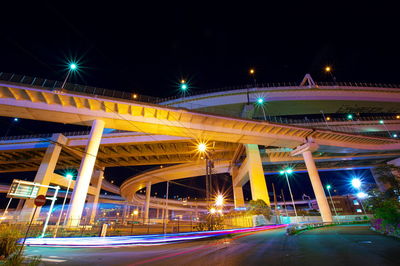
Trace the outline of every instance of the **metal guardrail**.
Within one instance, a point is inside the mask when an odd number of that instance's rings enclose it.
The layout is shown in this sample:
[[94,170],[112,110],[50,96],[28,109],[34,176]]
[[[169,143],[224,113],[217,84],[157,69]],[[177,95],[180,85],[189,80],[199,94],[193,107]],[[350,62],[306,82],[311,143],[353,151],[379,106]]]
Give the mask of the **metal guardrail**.
[[[66,91],[82,93],[92,95],[97,95],[115,98],[139,101],[150,103],[161,103],[176,99],[183,98],[183,95],[179,95],[163,98],[143,95],[138,93],[107,89],[96,87],[70,83],[66,83],[64,87]],[[63,82],[47,79],[9,73],[0,72],[0,79],[7,82],[20,83],[53,91],[61,88]],[[224,91],[257,88],[295,87],[301,87],[298,82],[275,82],[273,83],[262,83],[248,84],[236,86],[229,86],[220,88],[205,90],[193,91],[189,94],[185,97],[197,96],[196,95],[219,92]],[[400,89],[400,85],[396,84],[356,82],[316,82],[314,87],[322,86],[347,87],[358,87],[381,88],[389,88]],[[310,86],[302,86],[306,88]]]
[[[97,87],[82,85],[78,84],[66,83],[63,89],[67,92],[74,92],[92,95],[98,95],[108,97],[131,100],[153,103],[159,101],[157,97],[148,96],[137,93],[115,90],[106,89]],[[40,87],[40,89],[44,89],[52,91],[61,90],[62,81],[58,81],[47,79],[32,77],[28,76],[9,73],[0,72],[0,80],[8,82],[26,84],[35,87]]]
[[[266,88],[289,87],[311,87],[307,85],[303,86],[300,86],[299,82],[279,82],[277,83],[264,83],[248,84],[236,86],[232,86],[206,90],[196,91],[191,92],[190,94],[186,94],[187,98],[198,95],[212,93],[227,91],[260,88]],[[329,86],[336,87],[356,87],[379,88],[385,88],[400,89],[400,85],[396,84],[367,83],[363,82],[315,82],[315,86],[310,86],[314,88],[317,87],[325,87]],[[183,101],[183,95],[176,95],[165,98],[161,99],[160,98],[161,102],[156,103],[161,103],[170,101],[182,98]]]
[[[31,134],[12,136],[0,137],[0,141],[14,140],[29,139],[38,138],[42,138],[45,140],[47,140],[52,137],[53,134],[58,134],[58,133],[44,133],[42,134]],[[66,132],[60,133],[61,134],[68,137],[69,136],[86,136],[90,134],[90,131],[72,131],[70,132]],[[131,133],[133,132],[122,130],[115,130],[111,133]]]
[[[378,126],[380,120],[386,121],[387,120],[399,120],[400,124],[400,119],[395,115],[382,115],[378,116],[358,117],[352,120],[349,120],[345,118],[336,118],[332,117],[326,124],[324,118],[297,119],[287,118],[279,116],[271,116],[267,118],[268,122],[292,125],[298,125],[311,128],[318,129],[332,129],[336,131],[350,133],[357,133],[362,135],[388,137],[388,131],[362,132],[358,131],[354,128],[354,124],[344,125],[331,125],[335,122],[355,122],[359,121],[362,122],[375,121]],[[46,133],[42,134],[31,134],[15,136],[0,137],[0,141],[29,139],[37,138],[50,139],[54,133]],[[74,131],[72,132],[66,132],[60,133],[66,136],[82,136],[89,135],[91,131]],[[116,130],[111,133],[124,133],[129,131],[120,130]],[[147,171],[152,171],[158,169],[157,167],[153,168]],[[319,125],[314,125],[318,123],[322,123]],[[330,128],[327,127],[327,123]]]

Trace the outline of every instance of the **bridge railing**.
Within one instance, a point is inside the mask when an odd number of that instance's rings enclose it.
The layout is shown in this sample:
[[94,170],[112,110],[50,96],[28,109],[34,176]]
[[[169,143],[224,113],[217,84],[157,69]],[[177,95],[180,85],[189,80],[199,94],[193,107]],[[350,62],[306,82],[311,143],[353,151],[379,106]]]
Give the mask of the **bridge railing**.
[[[192,91],[189,93],[185,94],[186,101],[190,101],[190,97],[203,94],[215,93],[219,92],[235,90],[251,89],[264,88],[291,87],[355,87],[378,88],[385,88],[400,89],[400,85],[396,84],[382,83],[353,82],[316,82],[314,86],[310,86],[306,85],[304,86],[300,86],[299,82],[279,82],[275,83],[264,83],[248,84],[236,86],[232,86],[224,87],[213,89],[206,90]],[[180,99],[183,101],[185,101],[183,94],[158,99],[156,103],[162,103]]]
[[[358,133],[363,135],[374,136],[378,136],[385,137],[392,136],[386,131],[381,131],[361,132],[354,126],[358,125],[350,122],[366,122],[370,121],[375,123],[377,125],[381,125],[379,121],[396,120],[400,120],[397,115],[379,115],[381,116],[376,116],[358,117],[353,120],[349,120],[345,118],[332,117],[329,121],[325,122],[324,118],[314,118],[306,119],[308,118],[299,119],[287,118],[279,116],[268,116],[267,119],[268,122],[292,125],[296,125],[318,129],[331,129],[337,131],[349,133]],[[27,139],[42,138],[46,140],[50,139],[54,133],[46,133],[42,134],[27,134],[23,135],[11,136],[0,137],[0,141],[17,140]],[[90,131],[73,131],[71,132],[66,132],[60,133],[66,136],[85,136],[90,134]],[[111,133],[124,133],[130,131],[119,130],[115,130]],[[334,125],[335,122],[349,122],[348,126],[347,124]],[[148,171],[152,171],[158,168],[151,168],[153,169],[148,169]]]
[[[58,134],[56,133],[44,133],[42,134],[38,133],[40,134],[28,134],[12,136],[6,136],[0,137],[0,141],[15,140],[27,139],[42,138],[46,140],[49,140],[52,136],[54,134]],[[86,136],[90,134],[90,131],[72,131],[70,132],[63,132],[59,134],[61,134],[68,137],[69,136]],[[115,130],[110,133],[132,133],[131,131],[121,130]]]
[[[92,95],[98,95],[107,97],[123,99],[139,101],[153,103],[158,101],[157,97],[148,96],[133,92],[106,89],[97,87],[83,85],[70,83],[66,83],[64,86],[63,91],[68,92],[74,92]],[[63,81],[57,81],[48,79],[32,77],[28,76],[9,73],[0,72],[0,80],[8,82],[16,83],[20,83],[52,91],[61,90],[62,85]]]
[[[139,93],[131,92],[127,91],[113,90],[90,86],[82,85],[78,84],[66,83],[63,89],[67,92],[75,92],[93,95],[98,95],[108,97],[154,103],[163,103],[181,98],[183,99],[184,94],[176,95],[164,98],[143,95]],[[0,80],[8,82],[19,83],[25,84],[42,89],[47,89],[52,91],[56,90],[60,90],[63,82],[47,79],[9,73],[0,72]],[[294,87],[301,87],[299,82],[275,82],[271,83],[259,83],[247,84],[236,86],[230,86],[213,89],[205,90],[192,91],[186,95],[187,98],[201,94],[214,93],[223,91],[247,89],[258,88]],[[316,82],[314,87],[323,86],[329,86],[352,87],[391,88],[400,89],[400,85],[395,84],[379,83],[353,82]],[[303,87],[311,87],[307,85]]]

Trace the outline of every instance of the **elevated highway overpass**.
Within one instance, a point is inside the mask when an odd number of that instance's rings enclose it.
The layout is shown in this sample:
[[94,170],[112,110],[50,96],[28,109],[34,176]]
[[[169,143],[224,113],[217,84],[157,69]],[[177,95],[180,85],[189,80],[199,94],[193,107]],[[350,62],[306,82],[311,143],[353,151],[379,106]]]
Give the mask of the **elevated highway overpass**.
[[[400,148],[400,142],[393,138],[386,138],[339,132],[327,128],[303,126],[298,126],[239,118],[244,115],[243,104],[237,113],[230,111],[229,116],[208,113],[218,104],[231,101],[233,105],[246,102],[248,90],[253,100],[257,93],[266,93],[277,102],[280,97],[291,97],[292,107],[301,100],[312,101],[327,99],[334,101],[360,100],[367,103],[372,102],[385,103],[385,107],[393,105],[398,106],[399,94],[398,88],[380,88],[341,86],[337,84],[333,86],[308,85],[304,84],[295,88],[256,88],[237,91],[233,94],[228,93],[216,95],[186,97],[182,100],[162,101],[160,105],[135,101],[133,96],[128,100],[46,88],[42,86],[11,82],[0,82],[0,115],[53,122],[92,126],[89,136],[80,140],[83,145],[75,148],[75,165],[80,164],[80,169],[72,200],[71,220],[76,220],[81,215],[93,170],[96,164],[100,168],[112,165],[112,161],[124,162],[128,165],[134,165],[134,160],[126,159],[138,144],[130,149],[106,147],[101,150],[103,138],[108,139],[102,132],[104,128],[145,133],[144,139],[154,138],[154,142],[158,142],[154,134],[177,138],[172,141],[191,143],[194,148],[198,142],[218,143],[222,145],[220,160],[233,155],[237,146],[245,145],[250,168],[246,170],[248,179],[257,181],[252,190],[254,198],[264,198],[266,193],[261,157],[257,145],[273,148],[281,147],[292,151],[301,150],[315,191],[323,192],[311,153],[317,146],[318,152],[343,153],[390,152],[396,153]],[[164,164],[160,156],[149,160],[155,147],[137,163],[160,163]],[[170,147],[165,151],[166,163],[173,161],[173,156],[178,152],[184,153],[184,149],[171,151]],[[208,105],[202,109],[186,105],[196,98],[200,105],[206,101]],[[320,197],[318,203],[328,219],[330,211],[326,212],[327,202]],[[46,153],[50,146],[63,147],[68,140],[54,141],[46,148]],[[36,163],[28,164],[27,169],[43,165],[43,161],[39,162],[40,154],[36,155]],[[64,161],[74,161],[72,153],[62,154],[60,149],[61,157],[66,156]],[[174,163],[189,163],[178,156]],[[145,150],[137,150],[137,158]],[[5,167],[4,172],[15,167],[8,164],[10,168]],[[398,112],[394,107],[386,112]],[[16,159],[15,165],[21,164],[21,160]],[[195,157],[189,157],[188,161],[195,161]],[[230,144],[231,151],[225,151]],[[314,110],[318,104],[313,102]],[[251,118],[255,115],[245,115]],[[114,158],[126,158],[121,160]]]

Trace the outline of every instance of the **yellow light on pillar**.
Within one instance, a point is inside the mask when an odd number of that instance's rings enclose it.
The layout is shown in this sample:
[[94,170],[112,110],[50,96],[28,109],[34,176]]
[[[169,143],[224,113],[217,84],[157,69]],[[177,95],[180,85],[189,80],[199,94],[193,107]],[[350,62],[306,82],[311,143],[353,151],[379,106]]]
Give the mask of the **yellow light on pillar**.
[[199,143],[197,147],[197,148],[199,152],[203,153],[207,151],[207,145],[204,143]]

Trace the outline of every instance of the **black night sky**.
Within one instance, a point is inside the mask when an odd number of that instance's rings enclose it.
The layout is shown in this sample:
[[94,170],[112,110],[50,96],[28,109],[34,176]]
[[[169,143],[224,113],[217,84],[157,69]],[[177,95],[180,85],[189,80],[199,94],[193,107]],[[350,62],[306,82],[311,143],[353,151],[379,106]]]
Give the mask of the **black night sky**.
[[[66,65],[69,60],[76,60],[82,68],[81,73],[70,78],[71,82],[162,97],[177,95],[177,82],[182,78],[189,80],[193,91],[245,84],[249,82],[248,69],[253,66],[257,72],[256,77],[258,82],[300,81],[307,72],[316,80],[323,81],[331,80],[322,70],[325,65],[332,65],[337,81],[357,81],[391,83],[400,83],[400,48],[398,35],[399,21],[396,7],[361,4],[349,4],[337,6],[332,2],[293,4],[285,0],[282,5],[270,4],[265,0],[262,5],[254,1],[235,4],[231,1],[224,4],[210,3],[203,1],[186,1],[179,4],[167,0],[163,3],[135,1],[125,5],[119,2],[93,3],[66,1],[43,4],[34,1],[28,4],[2,4],[2,18],[0,36],[0,72],[8,72],[59,80],[64,80],[66,73]],[[75,126],[66,126],[22,120],[17,126],[9,129],[10,118],[1,118],[0,136],[9,135],[76,130]],[[347,193],[345,177],[355,173],[341,172],[322,172],[322,180],[335,180],[340,193]],[[118,183],[142,169],[108,169],[106,175],[109,180],[115,179]],[[294,185],[296,199],[300,198],[302,193],[311,194],[311,186],[303,174],[299,174]],[[197,194],[185,187],[173,185],[174,194],[182,196]],[[179,182],[192,186],[203,184],[198,178]],[[229,178],[220,177],[220,187],[229,187]],[[163,185],[157,185],[153,191],[162,193]],[[369,179],[368,171],[356,171]],[[275,180],[279,188],[286,188],[285,184]]]

